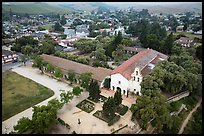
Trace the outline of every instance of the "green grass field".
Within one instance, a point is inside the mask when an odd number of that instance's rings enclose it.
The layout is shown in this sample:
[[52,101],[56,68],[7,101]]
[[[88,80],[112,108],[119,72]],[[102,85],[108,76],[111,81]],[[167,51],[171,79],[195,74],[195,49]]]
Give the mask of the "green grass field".
[[[175,32],[177,33],[172,33],[177,36],[177,35],[182,34],[190,38],[195,38],[196,37],[202,39],[202,35],[197,35],[187,32]],[[167,31],[167,35],[168,35],[172,32],[169,31]]]
[[41,26],[43,28],[47,30],[51,29],[54,24],[48,24]]
[[35,82],[20,75],[16,73],[11,71],[6,71],[8,72],[3,73],[2,78],[2,121],[3,121],[30,107],[31,107],[54,95],[54,92],[51,90]]

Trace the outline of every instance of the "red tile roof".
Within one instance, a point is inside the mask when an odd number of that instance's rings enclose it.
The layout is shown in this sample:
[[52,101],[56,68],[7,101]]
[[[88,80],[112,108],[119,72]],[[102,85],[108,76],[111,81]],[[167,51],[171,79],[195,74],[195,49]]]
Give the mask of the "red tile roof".
[[[114,70],[112,71],[111,75],[118,73],[119,73],[125,77],[125,78],[129,80],[131,79],[131,75],[134,71],[134,70],[137,66],[140,70],[141,72],[151,61],[155,62],[158,61],[158,55],[161,58],[166,59],[169,57],[161,53],[151,49],[147,49],[145,50],[144,50],[133,56],[128,60],[123,63],[118,67]],[[143,73],[147,73],[145,72],[143,71]],[[147,69],[146,71],[148,71]]]
[[76,71],[74,72],[77,74],[81,74],[87,72],[89,72],[93,74],[92,77],[93,79],[102,82],[105,77],[110,76],[112,70],[104,68],[99,67],[97,68],[86,65],[72,61],[58,57],[50,55],[49,55],[44,54],[40,56],[47,62],[50,63],[55,66],[60,68],[64,73],[66,73],[70,70]]

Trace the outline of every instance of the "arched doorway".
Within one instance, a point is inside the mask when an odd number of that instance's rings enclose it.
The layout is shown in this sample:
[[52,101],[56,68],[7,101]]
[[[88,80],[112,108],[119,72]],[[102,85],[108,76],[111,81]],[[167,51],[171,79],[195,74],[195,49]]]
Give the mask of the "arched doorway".
[[117,91],[121,92],[121,88],[119,87],[115,88],[117,89]]

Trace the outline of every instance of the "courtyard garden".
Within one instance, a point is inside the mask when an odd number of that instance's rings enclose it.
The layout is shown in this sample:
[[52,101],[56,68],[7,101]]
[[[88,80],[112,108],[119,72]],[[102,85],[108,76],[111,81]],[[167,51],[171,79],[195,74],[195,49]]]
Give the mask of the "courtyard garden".
[[120,104],[116,109],[116,113],[117,113],[123,116],[123,114],[124,116],[127,111],[128,111],[128,107],[122,104]]
[[94,103],[91,102],[85,99],[85,100],[82,101],[75,106],[82,110],[88,113],[92,112],[94,109]]
[[102,110],[99,110],[97,111],[92,115],[106,122],[107,124],[108,122],[108,126],[111,126],[112,125],[120,119],[120,115],[115,114],[108,116],[104,114]]
[[[104,102],[108,99],[104,96],[100,95],[99,101],[102,102]],[[99,102],[97,101],[90,96],[87,98],[87,99],[92,101],[96,103]]]
[[20,75],[16,73],[11,71],[6,71],[8,72],[3,73],[2,78],[2,121],[3,121],[30,107],[31,107],[54,95],[54,92],[51,90],[35,82]]

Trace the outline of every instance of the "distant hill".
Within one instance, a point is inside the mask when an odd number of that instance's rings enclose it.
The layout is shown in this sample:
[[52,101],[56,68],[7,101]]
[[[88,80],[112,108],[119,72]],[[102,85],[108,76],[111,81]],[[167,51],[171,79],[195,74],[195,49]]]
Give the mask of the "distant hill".
[[155,13],[177,13],[186,12],[190,12],[201,13],[202,15],[202,4],[194,3],[192,4],[185,4],[171,5],[161,6],[157,5],[159,6],[154,6],[148,7],[149,11]]
[[20,13],[37,14],[42,14],[53,13],[51,12],[62,14],[69,13],[73,11],[74,10],[66,8],[59,6],[55,5],[51,5],[44,3],[24,3],[6,4],[8,3],[4,4],[3,2],[2,7],[2,11],[3,13],[11,11],[10,10],[11,7],[12,12],[16,13]]
[[179,3],[179,2],[176,4],[158,5],[160,4],[156,5],[147,5],[135,2],[135,4],[130,4],[126,3],[118,5],[117,6],[118,9],[127,9],[129,7],[133,7],[137,10],[148,9],[150,13],[164,13],[171,14],[185,12],[193,12],[202,14],[202,4],[201,2],[197,3]]
[[105,4],[101,2],[81,2],[79,3],[66,3],[60,4],[58,5],[64,7],[69,8],[75,10],[86,11],[90,11],[90,12],[94,10],[96,11],[100,8],[101,9],[116,9],[116,7],[114,6]]

